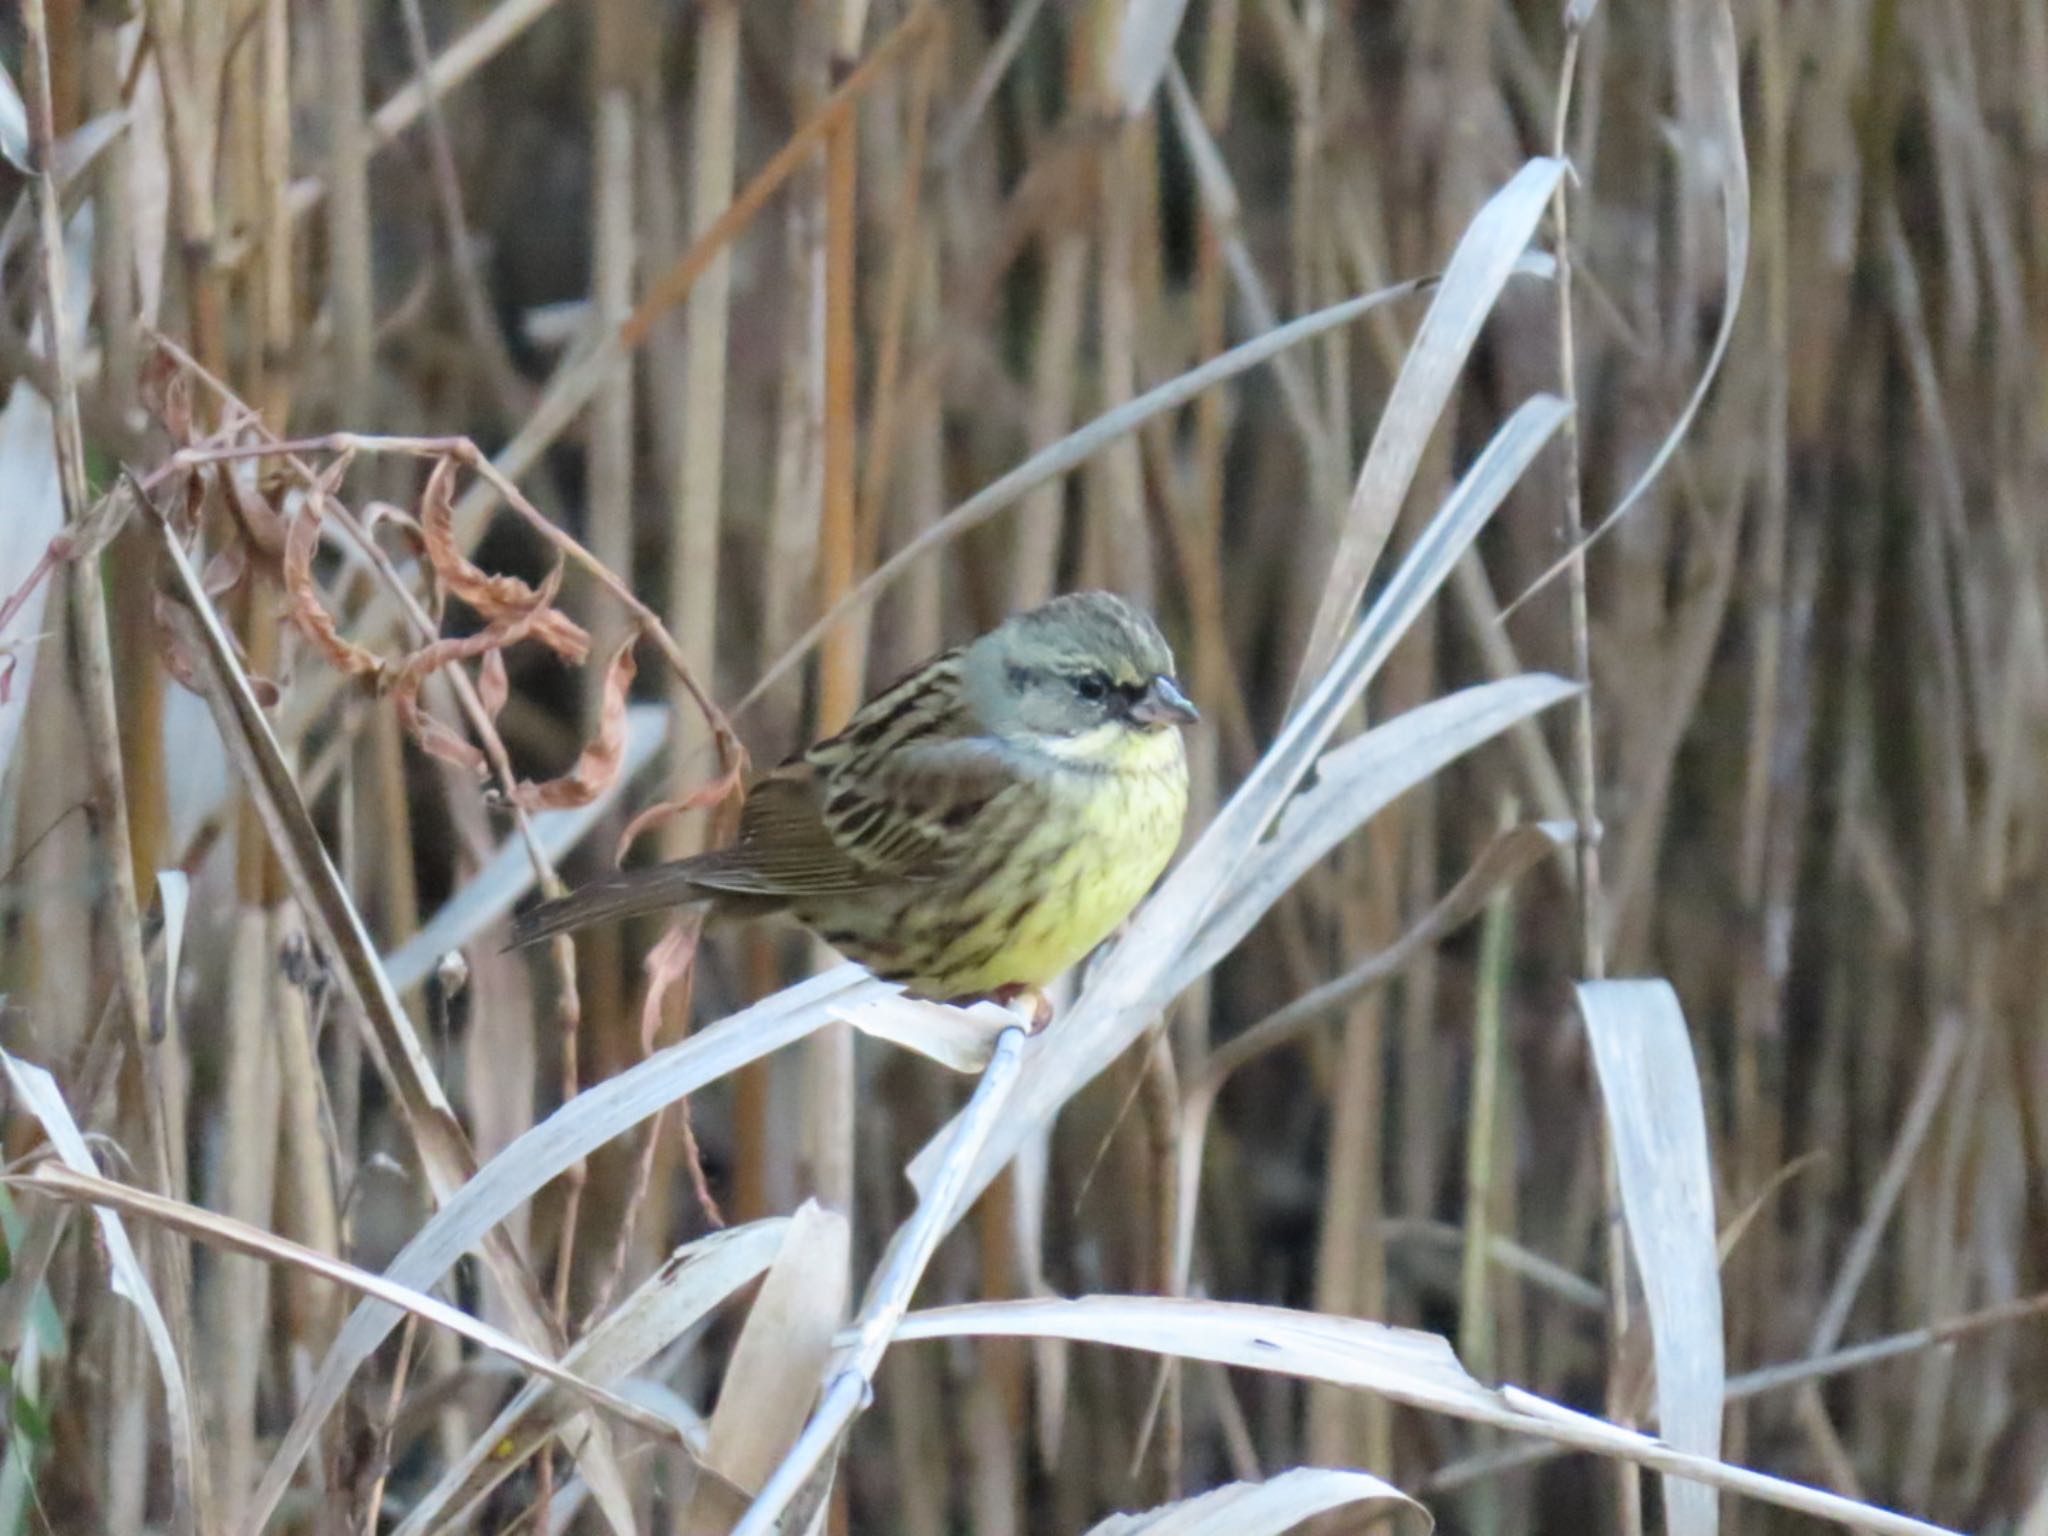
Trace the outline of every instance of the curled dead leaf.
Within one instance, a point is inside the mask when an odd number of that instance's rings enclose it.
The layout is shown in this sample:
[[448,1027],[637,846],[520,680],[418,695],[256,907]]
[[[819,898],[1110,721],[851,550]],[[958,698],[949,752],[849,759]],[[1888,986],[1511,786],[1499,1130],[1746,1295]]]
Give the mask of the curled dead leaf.
[[419,522],[429,562],[445,590],[477,610],[489,624],[516,618],[529,622],[526,633],[572,663],[581,663],[589,656],[589,634],[565,615],[540,601],[535,589],[519,578],[507,575],[491,576],[476,566],[460,551],[453,530],[452,491],[456,470],[454,459],[444,458],[437,462],[422,496]]
[[530,605],[522,609],[507,609],[472,635],[437,639],[405,656],[394,670],[395,684],[421,679],[451,663],[493,653],[527,638],[540,638],[540,632],[550,619],[561,617],[551,605],[559,589],[563,571],[558,565],[530,597]]
[[330,664],[347,676],[378,676],[386,664],[372,652],[342,637],[334,618],[323,603],[312,574],[312,557],[317,544],[320,515],[316,499],[309,499],[291,523],[284,550],[283,575],[288,597],[288,615],[299,632],[320,651]]
[[421,749],[431,756],[471,772],[480,780],[488,776],[489,764],[482,750],[427,711],[419,701],[419,689],[424,677],[415,677],[403,681],[392,689],[392,698],[401,723]]
[[639,635],[629,634],[608,663],[603,684],[599,731],[566,774],[544,782],[521,780],[509,796],[514,804],[530,811],[572,808],[586,804],[609,789],[620,771],[626,743],[626,701],[637,667],[633,650]]
[[232,462],[221,462],[217,468],[222,497],[251,547],[269,561],[282,557],[288,539],[287,522],[270,501]]

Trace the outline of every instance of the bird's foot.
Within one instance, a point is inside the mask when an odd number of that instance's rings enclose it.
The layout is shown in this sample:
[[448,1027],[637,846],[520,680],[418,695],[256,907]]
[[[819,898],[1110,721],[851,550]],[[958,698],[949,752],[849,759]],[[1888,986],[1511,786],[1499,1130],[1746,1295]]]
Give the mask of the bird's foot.
[[1054,1015],[1052,1000],[1037,987],[1020,983],[999,988],[993,995],[994,1000],[1005,1007],[1024,1014],[1028,1020],[1026,1032],[1031,1035],[1038,1034],[1050,1024]]

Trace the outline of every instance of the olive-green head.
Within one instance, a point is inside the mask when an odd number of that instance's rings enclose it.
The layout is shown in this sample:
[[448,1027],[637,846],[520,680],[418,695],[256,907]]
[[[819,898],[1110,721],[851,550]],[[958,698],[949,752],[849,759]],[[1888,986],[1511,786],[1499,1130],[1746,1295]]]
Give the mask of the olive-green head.
[[967,692],[981,725],[992,734],[1013,738],[1080,736],[1107,725],[1152,732],[1194,722],[1199,716],[1177,683],[1173,654],[1150,617],[1122,598],[1107,592],[1086,592],[1059,597],[1010,619],[969,646],[962,659]]

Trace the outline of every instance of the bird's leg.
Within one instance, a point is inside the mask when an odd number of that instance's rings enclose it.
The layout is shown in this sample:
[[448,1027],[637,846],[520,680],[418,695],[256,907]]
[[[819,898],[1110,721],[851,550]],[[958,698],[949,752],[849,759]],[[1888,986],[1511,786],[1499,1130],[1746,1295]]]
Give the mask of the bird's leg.
[[1007,1008],[1026,1014],[1028,1021],[1026,1028],[1027,1034],[1035,1035],[1047,1027],[1054,1017],[1054,1007],[1049,997],[1037,987],[1022,983],[1016,983],[999,988],[992,996],[995,1001]]

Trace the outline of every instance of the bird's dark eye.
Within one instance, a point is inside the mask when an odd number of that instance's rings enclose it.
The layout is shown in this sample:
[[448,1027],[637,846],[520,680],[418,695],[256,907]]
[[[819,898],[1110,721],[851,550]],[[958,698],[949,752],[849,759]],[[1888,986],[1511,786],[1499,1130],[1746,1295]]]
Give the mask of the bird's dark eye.
[[1110,679],[1100,674],[1085,674],[1077,678],[1074,685],[1078,694],[1083,700],[1093,703],[1102,701],[1107,698],[1111,688]]

